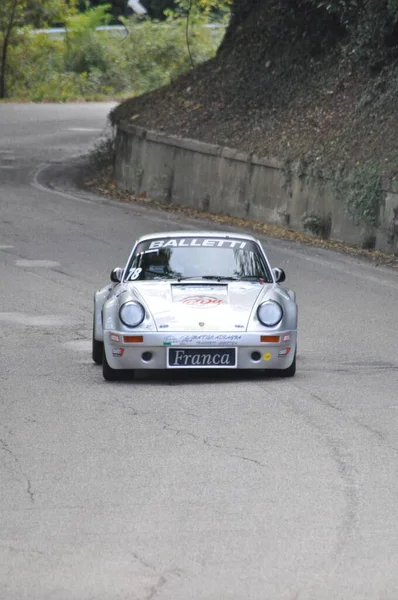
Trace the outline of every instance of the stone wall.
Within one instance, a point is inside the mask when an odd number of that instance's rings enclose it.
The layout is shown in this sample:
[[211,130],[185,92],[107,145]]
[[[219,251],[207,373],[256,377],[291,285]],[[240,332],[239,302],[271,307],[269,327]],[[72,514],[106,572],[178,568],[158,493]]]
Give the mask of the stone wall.
[[211,213],[228,215],[278,225],[299,231],[305,231],[306,216],[315,214],[315,220],[324,227],[324,235],[331,239],[362,246],[375,243],[375,248],[393,253],[398,250],[398,189],[391,189],[391,184],[385,183],[378,229],[356,225],[346,210],[344,203],[337,197],[328,181],[321,186],[311,184],[311,178],[293,173],[286,174],[278,160],[260,158],[254,155],[215,145],[163,134],[120,122],[116,138],[116,181],[118,186],[135,194],[144,193],[156,201],[205,210]]

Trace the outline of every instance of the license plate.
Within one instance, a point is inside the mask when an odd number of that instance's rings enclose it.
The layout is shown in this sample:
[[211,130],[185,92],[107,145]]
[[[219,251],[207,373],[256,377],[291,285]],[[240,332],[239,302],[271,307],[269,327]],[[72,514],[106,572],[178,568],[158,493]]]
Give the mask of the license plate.
[[236,368],[237,364],[236,348],[227,347],[229,348],[168,348],[168,368]]

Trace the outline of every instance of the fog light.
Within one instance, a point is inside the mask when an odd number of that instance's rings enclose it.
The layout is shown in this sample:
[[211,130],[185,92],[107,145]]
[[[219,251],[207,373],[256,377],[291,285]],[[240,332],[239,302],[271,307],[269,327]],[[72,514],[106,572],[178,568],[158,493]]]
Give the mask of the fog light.
[[257,362],[259,362],[261,359],[261,353],[257,351],[255,351],[251,353],[251,357],[252,361]]
[[153,356],[152,352],[147,351],[143,353],[142,354],[142,360],[145,362],[149,362],[151,361]]

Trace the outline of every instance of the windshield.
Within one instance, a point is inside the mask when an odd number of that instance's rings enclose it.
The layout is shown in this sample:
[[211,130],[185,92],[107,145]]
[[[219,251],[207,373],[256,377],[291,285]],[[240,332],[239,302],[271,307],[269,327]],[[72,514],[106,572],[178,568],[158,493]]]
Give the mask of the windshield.
[[198,237],[194,238],[182,237],[178,238],[154,239],[139,243],[127,267],[125,281],[141,280],[166,279],[175,279],[180,280],[192,278],[198,278],[220,280],[272,281],[267,265],[257,244],[249,240],[234,238],[212,238]]

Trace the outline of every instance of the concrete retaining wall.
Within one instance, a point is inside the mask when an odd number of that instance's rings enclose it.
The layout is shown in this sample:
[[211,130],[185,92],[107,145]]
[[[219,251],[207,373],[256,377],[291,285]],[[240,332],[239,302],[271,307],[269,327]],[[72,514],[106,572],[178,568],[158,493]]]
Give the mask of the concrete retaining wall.
[[320,187],[310,185],[310,179],[293,174],[288,184],[280,164],[276,160],[260,158],[254,155],[198,141],[169,136],[121,122],[118,128],[116,140],[116,181],[118,186],[135,194],[146,192],[147,196],[157,201],[176,204],[221,214],[274,224],[304,232],[303,218],[309,213],[313,213],[330,224],[330,239],[342,241],[361,246],[372,237],[376,239],[376,248],[388,252],[398,251],[398,189],[393,190],[388,181],[385,185],[384,199],[380,211],[380,226],[376,229],[358,226],[348,214],[342,201],[336,197],[328,181]]

